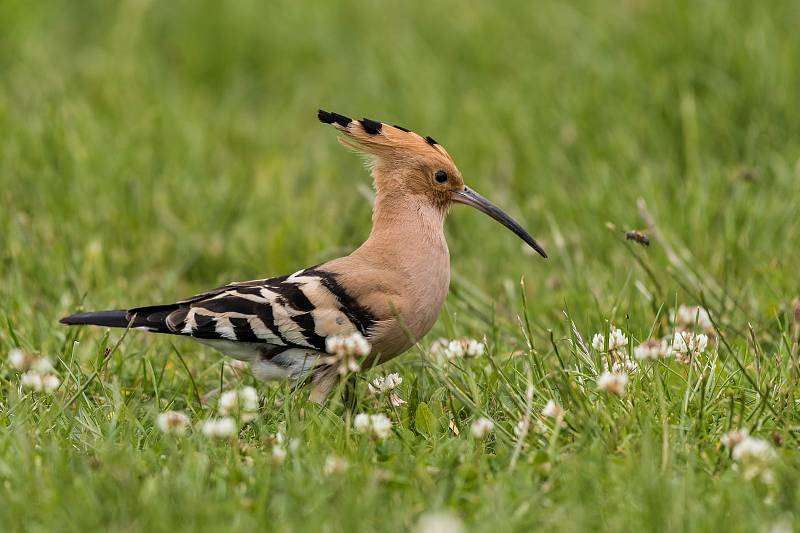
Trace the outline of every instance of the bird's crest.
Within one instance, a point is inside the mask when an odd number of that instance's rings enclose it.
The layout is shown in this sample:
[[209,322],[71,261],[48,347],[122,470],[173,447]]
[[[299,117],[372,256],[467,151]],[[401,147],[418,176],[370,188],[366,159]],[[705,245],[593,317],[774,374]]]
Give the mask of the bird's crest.
[[401,161],[426,156],[443,156],[450,160],[450,156],[446,151],[436,140],[429,136],[424,137],[401,126],[389,124],[366,118],[358,120],[333,112],[318,110],[318,118],[321,122],[332,125],[338,130],[345,134],[346,138],[339,138],[342,144],[356,151],[381,158],[387,158]]

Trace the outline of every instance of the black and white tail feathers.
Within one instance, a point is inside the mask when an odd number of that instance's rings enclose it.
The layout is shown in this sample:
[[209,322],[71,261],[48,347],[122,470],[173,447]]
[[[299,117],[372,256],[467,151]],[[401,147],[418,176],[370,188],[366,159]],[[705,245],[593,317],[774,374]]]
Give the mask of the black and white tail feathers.
[[168,333],[175,333],[167,327],[166,317],[177,308],[177,305],[165,305],[126,310],[112,310],[78,313],[62,318],[59,323],[70,325],[91,325],[120,328],[142,328],[153,332]]
[[109,327],[120,327],[127,328],[129,323],[128,314],[126,310],[109,310],[102,311],[78,313],[62,318],[59,323],[70,325],[93,325]]

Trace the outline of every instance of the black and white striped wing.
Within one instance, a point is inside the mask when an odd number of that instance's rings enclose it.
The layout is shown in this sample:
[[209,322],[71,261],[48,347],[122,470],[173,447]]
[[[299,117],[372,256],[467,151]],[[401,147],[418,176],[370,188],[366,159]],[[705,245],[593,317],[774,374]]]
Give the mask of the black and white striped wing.
[[171,305],[130,309],[129,315],[136,314],[135,326],[154,331],[184,335],[202,339],[216,339],[252,343],[264,343],[273,347],[302,348],[325,351],[325,338],[332,335],[350,334],[357,331],[367,337],[376,318],[347,293],[333,273],[311,267],[288,276],[230,284]]

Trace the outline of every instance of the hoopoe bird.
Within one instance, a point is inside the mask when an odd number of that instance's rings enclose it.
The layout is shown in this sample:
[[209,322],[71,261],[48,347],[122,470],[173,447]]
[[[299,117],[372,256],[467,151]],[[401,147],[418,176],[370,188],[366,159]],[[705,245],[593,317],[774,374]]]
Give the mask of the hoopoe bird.
[[404,128],[368,119],[356,120],[336,113],[319,110],[318,119],[344,134],[338,139],[344,146],[368,156],[376,192],[372,220],[372,229],[366,241],[351,254],[283,276],[232,283],[171,304],[116,310],[78,313],[61,319],[62,324],[129,328],[190,337],[237,359],[251,363],[255,377],[264,380],[284,379],[299,380],[311,379],[311,400],[322,403],[339,381],[339,372],[326,352],[326,339],[359,334],[369,342],[369,353],[360,364],[366,368],[389,360],[407,351],[433,327],[446,297],[450,280],[450,259],[443,224],[452,203],[470,205],[507,227],[544,258],[547,253],[522,226],[484,197],[465,185],[462,175],[445,149],[431,137],[421,136]]

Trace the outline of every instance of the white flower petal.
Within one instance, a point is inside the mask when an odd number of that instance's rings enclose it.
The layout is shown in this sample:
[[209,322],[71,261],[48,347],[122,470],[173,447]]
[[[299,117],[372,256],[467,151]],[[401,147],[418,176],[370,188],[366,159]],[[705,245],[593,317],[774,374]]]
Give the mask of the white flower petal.
[[476,439],[481,440],[487,437],[494,429],[494,422],[489,419],[484,417],[480,417],[473,422],[470,429],[472,436]]

